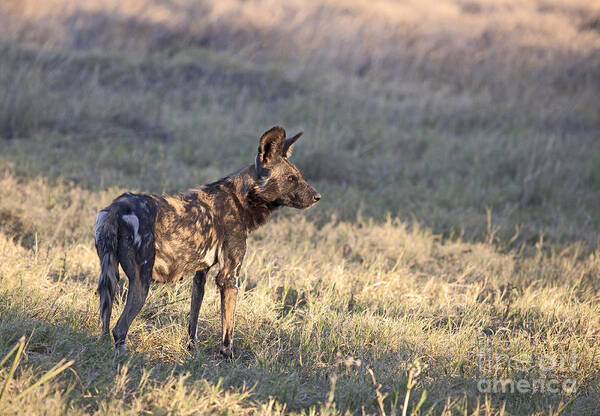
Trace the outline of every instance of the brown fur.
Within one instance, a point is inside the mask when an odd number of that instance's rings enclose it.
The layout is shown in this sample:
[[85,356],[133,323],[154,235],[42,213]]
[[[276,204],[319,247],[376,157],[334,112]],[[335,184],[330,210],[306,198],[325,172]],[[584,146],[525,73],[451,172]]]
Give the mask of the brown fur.
[[116,346],[124,347],[127,333],[132,321],[143,306],[152,280],[166,283],[175,281],[195,272],[189,325],[190,345],[195,344],[198,313],[202,302],[207,271],[215,264],[220,264],[216,280],[221,293],[222,338],[220,352],[227,357],[231,357],[239,271],[245,254],[247,235],[268,220],[272,212],[282,205],[303,209],[310,207],[320,199],[320,195],[305,181],[297,168],[288,160],[293,146],[302,133],[286,140],[284,128],[274,127],[261,136],[255,164],[222,179],[179,196],[164,196],[126,193],[114,200],[112,205],[99,212],[94,229],[97,249],[102,268],[99,280],[100,310],[104,333],[108,333],[113,299],[118,279],[118,261],[128,277],[130,286],[126,306],[113,331]]

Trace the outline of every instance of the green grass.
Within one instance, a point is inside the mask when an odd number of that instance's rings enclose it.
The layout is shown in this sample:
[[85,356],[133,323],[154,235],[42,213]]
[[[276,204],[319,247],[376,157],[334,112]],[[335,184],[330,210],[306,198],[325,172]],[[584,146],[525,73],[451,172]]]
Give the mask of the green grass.
[[[86,9],[0,6],[0,357],[4,358],[25,335],[25,345],[14,374],[9,375],[14,355],[0,367],[1,414],[289,414],[596,414],[599,400],[598,305],[600,171],[598,53],[597,6],[585,3],[495,1],[466,3],[452,0],[422,5],[391,2],[344,3],[340,0],[282,6],[266,1],[168,5],[128,1],[118,7],[87,2]],[[128,355],[116,355],[110,340],[101,338],[95,290],[99,267],[91,233],[94,215],[123,190],[177,192],[214,180],[252,162],[260,133],[279,123],[291,133],[306,131],[292,158],[324,198],[307,213],[284,209],[251,236],[242,272],[233,363],[218,358],[219,304],[214,279],[210,279],[200,316],[198,348],[188,353],[186,334],[191,279],[169,286],[154,285],[144,308],[131,327]],[[478,391],[478,382],[506,380],[576,382],[575,392],[502,393]],[[50,380],[44,379],[63,359],[73,364]],[[565,364],[544,368],[544,360],[563,357]],[[115,321],[124,306],[115,305]]]

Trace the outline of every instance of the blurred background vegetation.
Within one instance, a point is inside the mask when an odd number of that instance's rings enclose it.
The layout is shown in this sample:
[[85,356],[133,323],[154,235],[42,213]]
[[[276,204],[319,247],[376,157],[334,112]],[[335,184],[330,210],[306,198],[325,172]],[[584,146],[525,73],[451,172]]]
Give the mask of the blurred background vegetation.
[[386,213],[430,227],[438,234],[482,239],[494,228],[496,237],[512,246],[544,240],[561,243],[579,241],[595,247],[600,218],[596,212],[600,202],[600,5],[587,2],[493,0],[485,2],[446,0],[438,2],[340,1],[311,2],[233,1],[208,2],[148,0],[70,2],[66,0],[44,1],[4,1],[0,25],[0,107],[1,163],[21,176],[67,180],[95,190],[113,186],[157,192],[173,192],[210,181],[251,162],[258,135],[276,123],[307,134],[294,159],[323,192],[320,212],[352,220],[359,214],[381,219]]

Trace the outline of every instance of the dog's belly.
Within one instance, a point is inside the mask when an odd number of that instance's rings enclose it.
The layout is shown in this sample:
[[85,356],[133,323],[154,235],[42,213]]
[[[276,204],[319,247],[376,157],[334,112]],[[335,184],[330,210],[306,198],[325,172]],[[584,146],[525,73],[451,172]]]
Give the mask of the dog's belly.
[[153,270],[153,280],[158,282],[169,283],[177,281],[183,278],[187,274],[193,273],[197,270],[208,268],[215,264],[217,260],[217,246],[216,242],[211,245],[207,244],[200,248],[186,246],[188,245],[169,242],[166,244],[156,243],[156,249],[155,260]]
[[155,258],[153,270],[153,280],[161,282],[173,282],[181,279],[186,275],[211,266],[217,261],[218,241],[209,202],[200,193],[193,198],[169,197],[154,197],[158,207],[158,213],[154,225],[154,236]]

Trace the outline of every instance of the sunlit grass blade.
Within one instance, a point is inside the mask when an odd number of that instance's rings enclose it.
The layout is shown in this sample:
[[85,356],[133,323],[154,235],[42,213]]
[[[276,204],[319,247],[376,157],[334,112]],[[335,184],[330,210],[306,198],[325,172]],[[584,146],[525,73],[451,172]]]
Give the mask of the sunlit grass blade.
[[[13,375],[17,367],[21,357],[25,344],[25,337],[23,336],[18,342],[16,346],[17,350],[10,370],[5,380],[0,393],[0,400],[1,400],[6,390],[7,386]],[[13,353],[14,349],[2,360],[2,363],[6,362],[8,356]]]
[[71,366],[74,362],[74,360],[71,360],[65,363],[65,359],[63,359],[58,363],[50,370],[36,382],[20,393],[16,396],[14,400],[17,400],[25,395],[33,389],[47,382]]
[[5,356],[0,363],[0,367],[2,367],[5,363],[20,346],[21,345],[20,342],[17,342],[14,346]]

